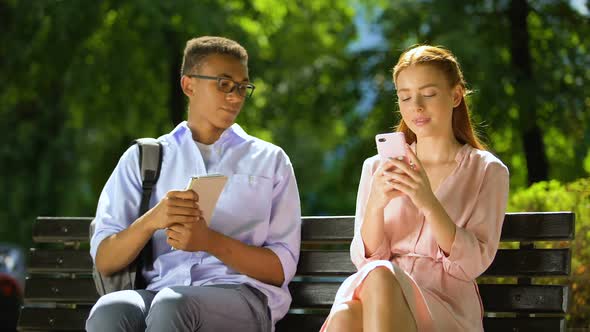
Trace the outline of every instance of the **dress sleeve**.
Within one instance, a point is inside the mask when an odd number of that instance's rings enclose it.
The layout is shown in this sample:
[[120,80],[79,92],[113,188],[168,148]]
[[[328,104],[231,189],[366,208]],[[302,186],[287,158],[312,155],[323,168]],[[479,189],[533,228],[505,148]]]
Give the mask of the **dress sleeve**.
[[457,227],[455,237],[449,255],[445,254],[439,246],[436,259],[442,260],[444,270],[451,275],[459,279],[469,281],[474,280],[487,269],[493,260],[498,248],[508,197],[509,185],[509,176],[508,169],[500,162],[487,164],[483,181],[477,196],[471,215],[464,227]]
[[389,260],[390,256],[390,249],[389,240],[386,238],[372,255],[367,257],[365,253],[365,248],[364,241],[361,234],[361,228],[371,186],[373,174],[373,163],[378,162],[371,159],[366,159],[363,165],[357,197],[355,219],[354,235],[350,249],[351,259],[354,265],[360,270],[366,263],[377,260]]

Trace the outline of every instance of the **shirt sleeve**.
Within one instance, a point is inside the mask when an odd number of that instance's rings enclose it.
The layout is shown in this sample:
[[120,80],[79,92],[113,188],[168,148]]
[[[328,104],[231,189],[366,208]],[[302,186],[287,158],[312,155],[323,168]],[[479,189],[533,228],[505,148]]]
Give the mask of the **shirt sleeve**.
[[457,227],[455,237],[448,256],[438,247],[437,259],[442,261],[444,270],[451,275],[462,280],[471,281],[475,279],[487,269],[493,260],[498,248],[507,203],[509,188],[509,175],[508,170],[502,163],[492,163],[487,166],[480,191],[475,199],[475,204],[471,216],[464,227]]
[[372,255],[368,257],[366,256],[365,249],[364,240],[362,239],[361,228],[371,186],[373,174],[373,163],[370,159],[366,159],[363,165],[357,197],[355,217],[354,237],[353,238],[350,249],[351,259],[354,265],[360,270],[366,263],[377,260],[389,260],[391,255],[389,239],[385,237],[382,243]]
[[282,153],[277,166],[273,188],[272,206],[268,236],[263,246],[273,251],[278,257],[281,263],[284,274],[284,282],[282,287],[286,287],[295,275],[299,257],[301,237],[301,217],[300,200],[295,177],[292,165],[285,153],[281,151]]
[[101,193],[96,211],[95,222],[95,231],[90,242],[90,251],[93,261],[95,261],[98,247],[104,239],[127,228],[139,215],[141,195],[142,189],[138,163],[139,151],[137,146],[133,145],[123,154],[113,172],[106,183]]

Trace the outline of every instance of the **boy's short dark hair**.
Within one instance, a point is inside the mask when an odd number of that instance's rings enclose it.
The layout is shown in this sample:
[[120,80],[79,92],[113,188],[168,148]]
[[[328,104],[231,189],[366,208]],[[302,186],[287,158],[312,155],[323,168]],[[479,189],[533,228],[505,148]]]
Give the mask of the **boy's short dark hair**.
[[232,56],[239,60],[247,67],[248,55],[244,47],[235,41],[223,37],[209,36],[204,36],[202,37],[194,38],[187,41],[183,57],[181,68],[181,75],[189,74],[200,66],[204,58],[212,54],[220,54]]

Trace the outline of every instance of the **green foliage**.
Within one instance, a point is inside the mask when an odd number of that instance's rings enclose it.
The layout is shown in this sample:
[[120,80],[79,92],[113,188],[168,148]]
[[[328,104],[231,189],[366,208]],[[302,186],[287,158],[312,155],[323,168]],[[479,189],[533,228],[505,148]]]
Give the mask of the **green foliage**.
[[[566,1],[530,1],[533,8],[528,24],[536,83],[527,96],[536,107],[537,118],[531,120],[515,98],[518,88],[510,64],[512,55],[506,37],[509,32],[507,10],[510,1],[468,0],[458,5],[449,1],[315,0],[282,1],[278,0],[179,0],[158,2],[141,0],[87,2],[0,0],[0,128],[3,144],[0,150],[0,241],[13,241],[29,247],[32,220],[38,215],[92,215],[101,189],[123,151],[135,137],[163,135],[185,116],[184,98],[178,86],[180,61],[185,41],[199,35],[222,35],[240,41],[250,52],[250,75],[257,86],[255,97],[246,104],[238,120],[248,132],[282,146],[294,163],[304,214],[351,214],[354,210],[356,192],[363,160],[375,154],[374,134],[391,130],[399,119],[390,71],[402,50],[413,43],[443,44],[455,52],[475,93],[470,101],[474,116],[489,144],[511,170],[511,186],[514,190],[526,184],[527,167],[522,146],[523,123],[534,120],[543,128],[551,178],[566,182],[590,174],[590,127],[581,125],[589,120],[590,99],[587,89],[590,73],[590,32],[587,17],[574,11]],[[366,42],[354,22],[359,16],[383,35],[376,44],[354,49],[352,45]]]
[[563,184],[555,180],[537,183],[528,188],[518,190],[510,195],[508,210],[512,212],[525,211],[572,211],[576,214],[575,239],[571,242],[572,260],[572,274],[568,281],[572,294],[570,311],[568,319],[571,326],[587,326],[590,322],[590,215],[590,178],[583,178],[567,184]]
[[568,1],[528,1],[531,10],[527,23],[534,81],[522,85],[512,64],[510,19],[509,14],[511,4],[518,1],[491,1],[475,0],[463,1],[460,6],[446,0],[414,1],[384,1],[372,0],[372,5],[379,9],[374,19],[382,28],[385,41],[384,45],[367,53],[365,59],[379,59],[372,67],[369,75],[373,78],[379,94],[376,104],[369,115],[374,120],[365,123],[368,135],[360,137],[368,146],[374,132],[396,122],[392,113],[396,107],[388,77],[382,81],[382,75],[386,75],[403,49],[415,43],[427,43],[446,46],[457,55],[470,88],[475,91],[470,102],[473,117],[489,146],[511,169],[511,188],[517,188],[527,185],[527,170],[538,165],[527,165],[523,145],[524,130],[535,124],[541,129],[549,163],[549,178],[570,181],[588,174],[584,169],[584,161],[590,149],[590,127],[583,124],[590,122],[590,101],[588,88],[590,79],[590,39],[580,37],[590,34],[589,18],[573,9]]
[[[586,182],[582,180],[565,185],[549,181],[524,190],[528,169],[522,144],[524,128],[535,122],[542,130],[552,179],[567,182],[590,175],[590,126],[584,125],[590,121],[590,45],[588,17],[575,11],[567,1],[529,1],[532,9],[527,21],[535,82],[520,87],[511,64],[509,6],[512,1],[469,0],[458,3],[441,0],[412,1],[358,0],[253,0],[176,0],[156,2],[148,0],[102,1],[0,0],[0,133],[3,142],[0,152],[0,240],[30,246],[32,222],[37,215],[92,215],[101,189],[123,151],[135,137],[163,135],[185,116],[184,98],[178,84],[180,61],[185,41],[199,35],[222,35],[240,41],[250,52],[250,75],[257,87],[255,97],[246,104],[238,121],[248,132],[282,146],[293,162],[302,200],[303,214],[351,214],[354,210],[356,192],[363,160],[375,154],[374,134],[391,130],[399,119],[390,71],[402,50],[413,43],[443,44],[458,56],[474,95],[469,101],[476,121],[489,145],[511,169],[511,210],[575,210],[578,216],[577,227],[588,227],[587,194],[574,194]],[[587,278],[588,258],[581,248],[588,248],[587,228],[579,228],[575,244],[575,276]],[[359,16],[383,36],[376,44],[357,48],[350,46],[366,42],[354,22]],[[583,295],[588,298],[587,288],[576,282]],[[575,301],[585,301],[581,295]]]

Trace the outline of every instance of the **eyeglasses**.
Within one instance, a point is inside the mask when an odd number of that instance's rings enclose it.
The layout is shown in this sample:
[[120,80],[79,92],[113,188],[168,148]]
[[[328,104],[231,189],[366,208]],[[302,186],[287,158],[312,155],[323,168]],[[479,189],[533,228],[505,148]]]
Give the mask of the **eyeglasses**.
[[243,97],[250,98],[255,90],[255,86],[250,83],[243,83],[237,82],[231,79],[223,77],[217,77],[201,75],[193,74],[187,74],[188,77],[209,80],[217,80],[217,89],[222,92],[226,93],[230,93],[237,89],[237,94]]

